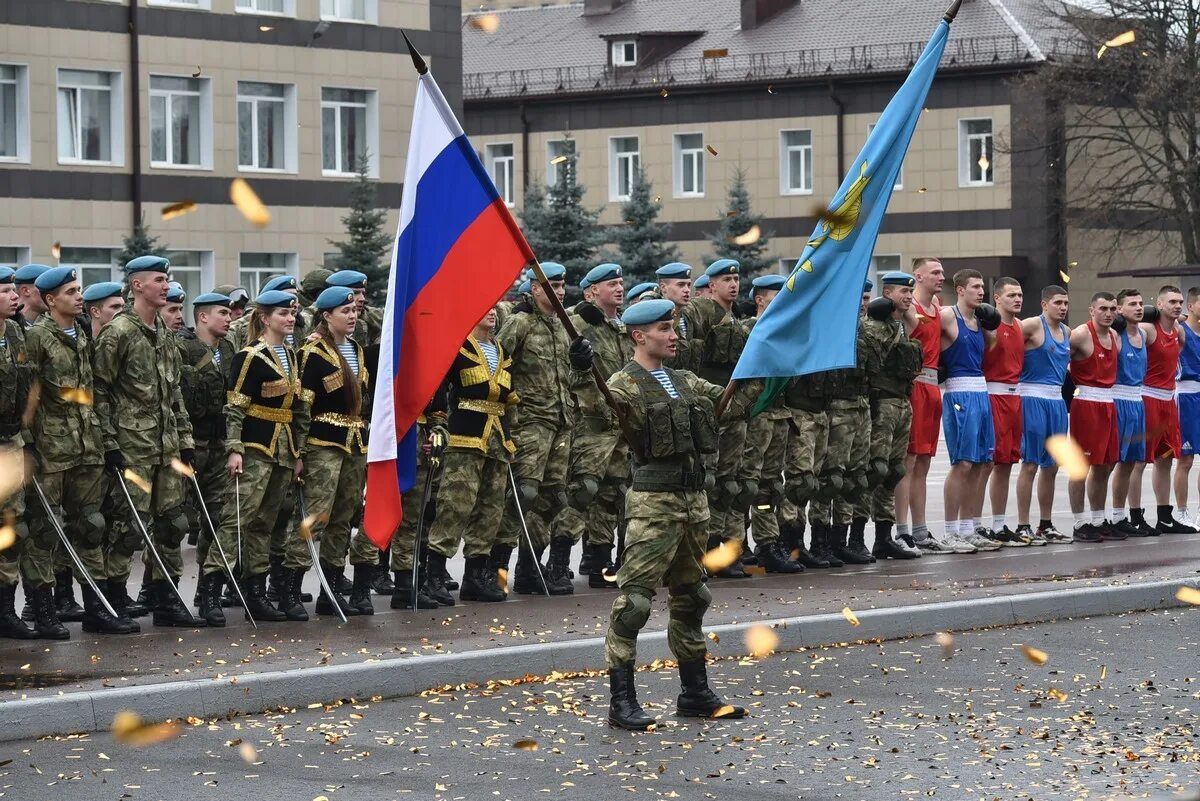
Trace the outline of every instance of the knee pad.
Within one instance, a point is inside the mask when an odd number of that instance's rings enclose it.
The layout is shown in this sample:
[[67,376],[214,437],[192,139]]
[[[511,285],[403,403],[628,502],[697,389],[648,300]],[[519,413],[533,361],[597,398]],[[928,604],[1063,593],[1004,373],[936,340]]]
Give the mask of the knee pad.
[[757,480],[747,480],[739,482],[739,490],[737,494],[731,501],[731,506],[735,511],[744,512],[749,510],[754,503],[759,493],[759,485]]
[[845,478],[841,471],[833,470],[822,472],[818,485],[815,495],[820,499],[829,500],[842,495],[845,483]]
[[570,506],[575,509],[581,511],[586,510],[595,498],[599,490],[599,479],[589,476],[584,476],[576,479],[570,483],[567,490]]
[[565,487],[554,487],[549,489],[547,493],[553,514],[546,519],[553,517],[559,510],[569,505],[569,497]]
[[869,481],[872,483],[881,483],[886,480],[890,472],[890,466],[887,460],[880,458],[875,458],[870,461],[869,466]]
[[810,472],[802,472],[797,474],[787,482],[784,491],[788,499],[799,506],[803,506],[816,496],[819,488],[818,478]]
[[712,602],[712,595],[705,583],[697,583],[671,589],[670,608],[670,617],[689,623],[700,627],[705,612]]
[[130,557],[138,550],[144,546],[144,539],[141,534],[141,530],[134,524],[127,524],[119,528],[113,544],[113,550],[118,554],[125,557]]
[[527,509],[537,498],[540,492],[540,482],[528,479],[518,479],[517,487],[522,507]]
[[767,502],[772,506],[777,507],[781,505],[785,499],[783,483],[782,479],[777,478],[772,480],[763,490]]
[[718,480],[713,495],[718,504],[725,505],[729,505],[733,503],[740,491],[741,485],[736,479],[730,478]]
[[889,465],[888,473],[883,485],[888,489],[894,489],[906,475],[906,470],[903,460]]
[[159,541],[177,548],[185,539],[189,530],[187,515],[183,505],[168,510],[155,518],[156,537]]
[[628,639],[635,639],[648,620],[651,612],[651,597],[643,588],[631,587],[624,590],[620,596],[614,601],[611,625],[614,632],[621,637]]
[[861,493],[867,492],[870,488],[870,483],[865,470],[855,470],[845,476],[843,487],[842,497],[848,501],[853,501],[857,499]]
[[83,546],[89,548],[95,548],[101,546],[104,540],[105,524],[105,519],[98,507],[90,507],[82,510],[80,517],[79,531],[80,541]]

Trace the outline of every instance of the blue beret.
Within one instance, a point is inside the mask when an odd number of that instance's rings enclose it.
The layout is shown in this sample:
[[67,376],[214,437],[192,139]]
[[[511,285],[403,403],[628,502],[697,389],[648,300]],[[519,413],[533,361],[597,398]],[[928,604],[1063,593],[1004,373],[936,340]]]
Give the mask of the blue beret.
[[354,291],[348,286],[331,286],[321,292],[314,304],[317,310],[322,311],[331,310],[355,301]]
[[757,277],[752,282],[752,288],[756,289],[775,290],[781,289],[785,284],[787,279],[783,275],[775,274],[770,274]]
[[192,302],[193,309],[205,306],[219,305],[228,307],[233,303],[232,299],[227,295],[215,292],[204,293],[196,297]]
[[365,288],[368,276],[361,272],[353,270],[339,270],[328,277],[325,282],[327,287]]
[[591,285],[615,279],[621,279],[623,276],[622,268],[618,265],[613,263],[606,263],[597,266],[591,269],[580,282],[580,288],[586,288]]
[[273,290],[266,290],[259,294],[255,300],[256,305],[264,307],[286,307],[296,304],[296,297],[284,291],[271,289]]
[[298,285],[297,280],[294,276],[288,275],[280,275],[269,280],[262,288],[262,292],[290,289],[297,289]]
[[724,275],[737,275],[740,271],[740,264],[737,260],[725,258],[715,261],[705,270],[705,274],[711,278]]
[[690,279],[692,270],[690,266],[683,263],[675,262],[664,265],[656,270],[656,276],[660,278],[669,279],[674,279],[685,278]]
[[42,292],[52,292],[67,283],[77,279],[77,273],[74,267],[66,266],[60,266],[45,270],[37,277],[34,283],[37,289]]
[[0,266],[0,284],[13,283],[13,278],[16,272],[11,267],[5,266]]
[[675,303],[667,299],[649,299],[628,307],[622,315],[622,322],[627,326],[646,325],[664,320],[671,319],[675,311]]
[[123,288],[121,283],[112,281],[94,283],[86,288],[83,293],[83,299],[85,303],[95,303],[121,294]]
[[14,283],[19,284],[33,284],[40,275],[50,269],[47,265],[37,264],[28,264],[21,267],[15,271],[13,278]]
[[870,279],[866,279],[864,283],[863,291],[864,293],[872,291],[874,284]]
[[631,302],[647,292],[657,288],[657,284],[652,282],[644,282],[635,286],[625,294],[626,300]]
[[177,282],[170,282],[166,298],[168,302],[181,303],[185,300],[186,294],[181,284]]
[[518,292],[523,294],[531,292],[532,284],[531,279],[527,278],[518,286]]
[[709,286],[710,282],[710,278],[707,274],[703,274],[696,279],[693,284],[693,287],[698,289],[703,288]]
[[127,275],[144,271],[151,271],[165,273],[169,271],[170,264],[167,259],[159,256],[147,255],[134,258],[125,264],[125,271]]
[[892,271],[882,275],[881,284],[886,285],[915,287],[915,276],[901,271]]
[[542,262],[540,265],[543,272],[549,280],[565,280],[566,268],[561,264],[553,262]]

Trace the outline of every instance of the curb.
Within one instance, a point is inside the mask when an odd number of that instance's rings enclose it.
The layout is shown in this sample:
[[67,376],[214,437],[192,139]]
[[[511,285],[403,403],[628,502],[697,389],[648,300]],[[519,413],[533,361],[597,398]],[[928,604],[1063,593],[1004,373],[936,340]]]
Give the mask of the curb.
[[[117,711],[133,710],[147,721],[260,713],[277,707],[298,707],[345,698],[413,696],[426,688],[507,678],[604,668],[603,637],[572,641],[513,646],[451,654],[399,658],[381,662],[326,666],[239,676],[235,685],[228,680],[200,679],[23,700],[0,702],[6,725],[0,728],[0,743],[56,734],[107,731]],[[711,654],[720,657],[744,655],[742,636],[751,626],[770,625],[779,637],[778,651],[867,640],[888,640],[936,633],[1042,622],[1056,619],[1118,614],[1183,606],[1174,596],[1181,585],[1200,588],[1198,578],[1039,592],[855,612],[861,625],[852,628],[841,614],[755,620],[706,628],[722,637],[724,644],[709,642]],[[639,637],[639,663],[671,658],[665,631],[654,631]]]

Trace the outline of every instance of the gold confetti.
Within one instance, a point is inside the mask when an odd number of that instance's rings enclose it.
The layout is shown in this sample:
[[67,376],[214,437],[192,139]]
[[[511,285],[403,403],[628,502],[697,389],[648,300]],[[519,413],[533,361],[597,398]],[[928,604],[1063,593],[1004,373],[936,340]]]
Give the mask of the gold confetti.
[[1070,282],[1070,278],[1065,271],[1060,270],[1059,273],[1061,281],[1064,285]]
[[990,161],[984,153],[980,158],[977,163],[981,170],[986,173],[991,165]]
[[776,94],[775,89],[774,91],[773,85],[769,85],[767,88],[767,92],[770,94]]
[[502,592],[508,593],[508,570],[505,568],[498,568],[497,573],[498,583]]
[[1057,688],[1050,688],[1047,692],[1048,696],[1060,702],[1065,702],[1068,697],[1067,693]]
[[242,742],[239,747],[239,753],[242,759],[248,764],[254,765],[258,760],[258,752],[254,745],[247,742]]
[[733,706],[727,704],[720,707],[711,714],[710,718],[715,719],[719,719],[735,713],[737,709]]
[[17,536],[14,524],[15,517],[13,511],[10,509],[5,511],[5,519],[4,524],[0,529],[0,552],[13,546],[16,542]]
[[471,27],[488,34],[495,33],[500,24],[500,17],[496,14],[482,14],[470,17],[468,23]]
[[1048,660],[1048,654],[1045,652],[1027,645],[1022,644],[1019,646],[1023,655],[1032,663],[1036,665],[1044,665]]
[[706,553],[702,561],[704,568],[711,574],[717,573],[736,562],[741,553],[741,543],[736,540],[727,540]]
[[201,66],[198,65],[195,71],[191,77],[196,78],[200,77],[202,70]]
[[549,162],[551,165],[555,165],[563,163],[568,161],[568,156],[564,154],[565,155],[560,155],[554,158]]
[[539,748],[539,742],[533,739],[522,739],[514,742],[513,747],[518,750],[529,751],[537,751]]
[[1132,43],[1136,41],[1136,32],[1133,30],[1129,30],[1105,42],[1098,50],[1097,55],[1098,59],[1102,57],[1108,49],[1124,46]]
[[183,476],[189,478],[195,475],[194,469],[176,457],[172,457],[170,461],[171,466],[174,471]]
[[860,622],[855,613],[847,606],[843,608],[842,613],[848,622],[853,626],[858,627]]
[[711,145],[706,145],[706,149],[708,153],[715,157],[718,156],[718,151]]
[[24,454],[21,449],[0,450],[0,501],[3,501],[22,488],[24,484]]
[[1190,586],[1181,586],[1175,595],[1176,599],[1184,603],[1195,605],[1200,605],[1200,590]]
[[715,48],[713,49],[705,49],[703,52],[703,58],[709,59],[713,59],[727,57],[729,53],[727,48]]
[[315,535],[312,527],[318,522],[327,523],[329,519],[329,514],[322,515],[310,514],[301,521],[299,533],[303,540],[312,540]]
[[275,29],[273,26],[265,25],[260,25],[258,29],[262,32],[269,32]]
[[664,87],[660,89],[660,96],[664,98],[665,98],[669,96],[669,91]]
[[166,221],[184,215],[193,211],[199,206],[195,200],[186,200],[180,202],[171,204],[163,207],[161,214],[161,220]]
[[64,387],[60,389],[60,396],[63,401],[89,406],[93,405],[93,398],[91,392],[85,388],[81,387]]
[[172,722],[153,724],[145,724],[137,713],[126,710],[117,713],[113,720],[112,731],[115,740],[124,744],[137,747],[161,743],[178,736],[181,730],[179,726]]
[[130,468],[126,468],[123,475],[126,480],[136,486],[144,492],[148,494],[152,492],[151,484],[142,476]]
[[51,254],[53,258],[57,260],[61,258],[61,243],[56,241],[53,244],[51,248]]
[[617,582],[617,575],[616,571],[610,572],[607,567],[602,570],[602,577],[606,582],[613,583]]
[[937,632],[935,640],[943,650],[945,658],[949,658],[953,655],[955,648],[955,640],[952,634],[945,632]]
[[777,646],[779,639],[777,634],[768,626],[764,624],[757,624],[747,631],[745,637],[745,644],[750,657],[765,657],[773,653]]
[[22,670],[29,670],[31,667],[31,663],[27,663],[20,666],[21,671]]
[[232,181],[230,188],[230,197],[233,203],[246,219],[258,228],[262,228],[269,224],[271,217],[270,212],[247,182],[241,178],[237,178]]
[[312,800],[315,801],[329,801],[328,797],[324,795],[319,795]]
[[761,238],[761,228],[757,225],[752,225],[749,230],[739,236],[733,237],[733,244],[744,246],[753,244]]
[[707,636],[709,640],[713,641],[714,643],[719,644],[720,640],[719,636],[714,632],[709,632]]
[[922,194],[926,193],[928,191],[926,187],[922,186],[923,187],[919,187],[917,191]]
[[1106,665],[1102,665],[1100,672],[1100,679],[1101,681],[1105,680],[1107,673],[1107,669]]
[[1087,478],[1089,465],[1086,458],[1077,442],[1069,434],[1057,434],[1046,439],[1045,446],[1046,450],[1060,468],[1065,471],[1069,480],[1081,481]]

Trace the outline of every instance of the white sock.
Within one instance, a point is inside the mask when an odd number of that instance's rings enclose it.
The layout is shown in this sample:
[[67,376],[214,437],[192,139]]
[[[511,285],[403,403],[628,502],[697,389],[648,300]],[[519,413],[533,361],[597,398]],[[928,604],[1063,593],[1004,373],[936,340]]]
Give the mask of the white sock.
[[910,535],[910,525],[907,523],[897,523],[895,529],[896,527],[896,534],[898,537]]
[[960,535],[966,535],[973,534],[975,529],[975,519],[966,519],[961,521],[960,522]]
[[945,523],[945,535],[946,539],[958,537],[958,520],[947,520]]
[[1005,515],[992,515],[992,529],[997,532],[1000,531],[1006,527],[1006,519]]
[[1128,519],[1128,508],[1114,508],[1113,513],[1113,522],[1118,523]]
[[1073,513],[1074,523],[1074,527],[1078,528],[1090,522],[1090,514],[1087,512],[1082,512],[1078,513]]
[[1106,513],[1104,509],[1098,511],[1094,510],[1092,512],[1092,522],[1096,525],[1100,525],[1104,523],[1106,519]]

